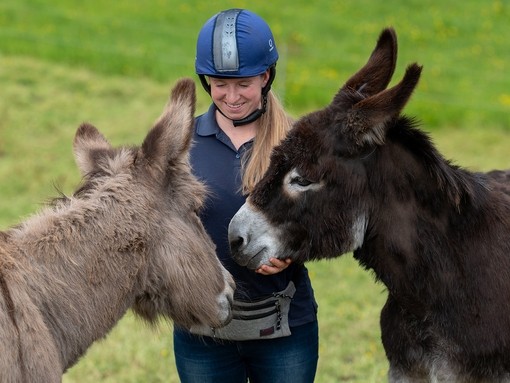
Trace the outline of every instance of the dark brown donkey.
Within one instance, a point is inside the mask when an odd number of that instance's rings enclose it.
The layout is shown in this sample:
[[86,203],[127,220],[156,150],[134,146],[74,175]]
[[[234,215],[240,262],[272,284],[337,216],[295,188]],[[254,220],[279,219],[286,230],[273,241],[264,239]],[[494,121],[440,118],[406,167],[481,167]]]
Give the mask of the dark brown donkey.
[[409,66],[401,82],[387,89],[395,67],[397,48],[395,32],[389,28],[383,32],[367,64],[340,89],[330,105],[297,121],[289,135],[274,152],[266,175],[231,222],[229,235],[234,258],[242,265],[255,269],[272,257],[291,258],[298,262],[338,256],[350,252],[388,288],[388,299],[381,315],[382,340],[390,365],[389,382],[510,382],[510,200],[508,172],[476,173],[454,166],[437,151],[429,138],[409,119],[400,114],[418,82],[422,68],[415,64]]
[[195,85],[191,79],[179,81],[175,87],[167,107],[140,147],[113,148],[93,126],[85,124],[79,127],[74,142],[76,161],[84,177],[83,184],[72,197],[57,198],[53,204],[19,225],[0,233],[0,382],[60,382],[63,372],[77,361],[94,341],[105,336],[130,307],[143,318],[153,323],[162,315],[185,327],[197,324],[221,326],[230,320],[230,305],[234,287],[231,277],[216,258],[214,246],[202,226],[197,214],[204,196],[204,187],[191,175],[188,157],[195,107]]

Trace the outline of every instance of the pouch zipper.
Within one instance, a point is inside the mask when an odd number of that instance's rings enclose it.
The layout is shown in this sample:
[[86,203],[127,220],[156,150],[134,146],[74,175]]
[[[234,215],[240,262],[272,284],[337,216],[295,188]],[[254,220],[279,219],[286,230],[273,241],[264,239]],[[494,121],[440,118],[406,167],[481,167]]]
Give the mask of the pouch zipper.
[[233,315],[233,319],[242,320],[253,320],[263,318],[274,314],[279,312],[279,310],[276,306],[273,310],[267,312],[251,315],[242,315],[234,313]]

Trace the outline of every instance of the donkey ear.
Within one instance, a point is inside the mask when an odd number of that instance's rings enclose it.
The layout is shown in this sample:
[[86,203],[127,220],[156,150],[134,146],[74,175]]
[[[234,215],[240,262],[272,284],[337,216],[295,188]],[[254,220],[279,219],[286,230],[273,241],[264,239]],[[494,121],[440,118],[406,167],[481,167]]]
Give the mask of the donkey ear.
[[194,123],[194,118],[196,99],[195,83],[192,79],[187,78],[179,80],[172,90],[170,98],[162,114],[147,135],[142,145],[142,150],[143,154],[152,168],[159,172],[164,172],[168,163],[175,161],[188,154],[188,150],[191,143],[192,134]]
[[343,133],[352,138],[357,145],[366,145],[383,144],[388,126],[387,122],[399,115],[411,96],[420,78],[422,67],[415,63],[409,65],[403,78],[400,83],[373,96],[367,98],[354,105],[347,115]]
[[379,93],[387,87],[393,75],[395,69],[397,58],[397,38],[396,33],[393,28],[386,28],[381,33],[377,42],[376,46],[366,64],[346,82],[342,89],[351,91],[359,92],[367,96],[370,96]]
[[76,162],[82,174],[85,175],[91,172],[95,168],[96,158],[99,153],[110,150],[112,147],[103,135],[92,125],[88,123],[83,123],[77,130],[74,138],[73,147]]

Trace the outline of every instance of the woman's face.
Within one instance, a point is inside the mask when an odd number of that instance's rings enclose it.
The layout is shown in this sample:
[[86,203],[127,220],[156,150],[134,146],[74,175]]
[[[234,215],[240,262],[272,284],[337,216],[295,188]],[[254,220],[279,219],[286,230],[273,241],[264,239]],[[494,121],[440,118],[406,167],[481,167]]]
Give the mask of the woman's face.
[[210,77],[211,94],[212,100],[225,116],[233,120],[238,120],[244,118],[257,109],[261,107],[261,90],[266,84],[269,78],[269,71],[263,74],[255,77],[237,78],[218,78]]

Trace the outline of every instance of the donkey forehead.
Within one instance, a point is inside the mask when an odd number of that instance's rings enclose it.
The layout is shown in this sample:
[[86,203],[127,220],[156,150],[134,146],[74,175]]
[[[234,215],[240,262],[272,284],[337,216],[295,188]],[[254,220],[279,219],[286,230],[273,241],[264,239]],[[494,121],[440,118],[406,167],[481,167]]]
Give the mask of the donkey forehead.
[[91,161],[93,161],[95,166],[104,172],[111,174],[117,174],[125,172],[133,165],[136,154],[136,150],[133,148],[121,147],[121,148],[105,150],[98,150],[95,155],[91,156]]
[[335,150],[337,138],[333,132],[329,132],[323,129],[318,129],[314,126],[302,123],[301,125],[297,125],[282,144],[274,150],[275,156],[271,164],[279,173],[288,172],[292,169],[296,169],[311,176],[311,173],[316,173],[322,165],[330,159],[335,156]]

